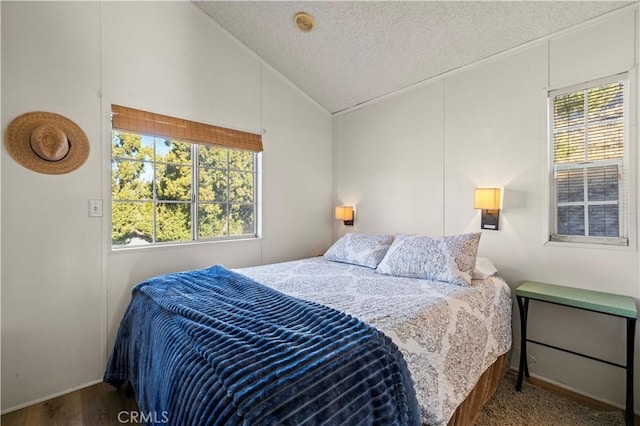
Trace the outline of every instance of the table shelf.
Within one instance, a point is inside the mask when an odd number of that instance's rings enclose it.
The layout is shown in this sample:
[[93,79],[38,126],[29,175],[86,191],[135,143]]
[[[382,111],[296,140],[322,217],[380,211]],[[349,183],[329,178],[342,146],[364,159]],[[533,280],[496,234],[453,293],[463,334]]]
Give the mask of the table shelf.
[[[521,347],[519,369],[516,390],[520,391],[522,387],[523,374],[529,377],[528,362],[526,358],[526,346],[527,342],[533,343],[621,368],[626,369],[626,397],[625,420],[627,426],[634,426],[633,397],[633,379],[635,330],[637,317],[637,310],[634,298],[614,294],[537,282],[529,281],[524,283],[515,290],[520,314],[521,326]],[[620,317],[626,320],[627,329],[626,364],[622,365],[588,355],[533,340],[527,338],[527,328],[529,304],[530,300],[548,303]]]

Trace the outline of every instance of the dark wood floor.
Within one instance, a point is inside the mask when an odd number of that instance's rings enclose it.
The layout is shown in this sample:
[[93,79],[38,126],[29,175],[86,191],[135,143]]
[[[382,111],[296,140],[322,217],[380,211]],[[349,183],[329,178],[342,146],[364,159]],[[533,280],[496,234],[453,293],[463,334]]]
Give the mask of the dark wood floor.
[[[0,425],[5,426],[79,426],[141,424],[136,418],[129,417],[138,415],[135,399],[126,397],[126,389],[116,389],[104,383],[100,383],[53,399],[30,406],[4,415],[0,417]],[[607,405],[540,380],[531,378],[526,380],[531,383],[558,395],[598,410],[618,410]],[[636,425],[640,425],[640,418],[636,417]],[[511,370],[506,374],[515,374]]]
[[104,383],[100,383],[53,399],[0,416],[0,422],[2,426],[50,426],[121,425],[127,423],[140,423],[131,421],[129,413],[134,412],[133,416],[137,415],[137,407],[133,398],[127,398],[124,389],[116,389]]

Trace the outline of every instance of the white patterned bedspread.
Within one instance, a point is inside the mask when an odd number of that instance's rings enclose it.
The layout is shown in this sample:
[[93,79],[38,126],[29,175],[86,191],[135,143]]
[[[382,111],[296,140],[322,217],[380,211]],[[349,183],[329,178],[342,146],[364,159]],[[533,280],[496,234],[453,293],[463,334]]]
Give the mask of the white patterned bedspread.
[[371,268],[328,261],[318,257],[303,260],[246,268],[236,270],[257,281],[289,295],[329,306],[352,315],[376,327],[390,337],[398,345],[406,360],[413,379],[423,422],[430,425],[446,425],[457,407],[470,392],[483,372],[500,356],[511,348],[512,338],[511,320],[512,304],[510,288],[502,279],[495,277],[484,280],[474,280],[470,288],[439,282],[409,278],[402,278],[378,274]]

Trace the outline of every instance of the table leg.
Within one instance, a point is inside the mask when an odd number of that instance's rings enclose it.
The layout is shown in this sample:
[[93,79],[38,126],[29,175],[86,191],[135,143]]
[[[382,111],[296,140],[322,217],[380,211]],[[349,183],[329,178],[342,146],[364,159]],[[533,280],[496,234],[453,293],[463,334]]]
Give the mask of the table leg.
[[[525,324],[525,328],[528,328],[528,315],[529,303],[530,299],[526,298],[525,300],[524,298],[524,310]],[[528,361],[526,349],[526,333],[525,335],[525,354],[524,369],[524,373],[526,377],[530,377],[528,366]]]
[[626,426],[634,426],[634,405],[633,390],[634,351],[635,334],[636,318],[627,318],[627,341],[626,364],[626,405],[625,414]]
[[523,373],[529,378],[528,365],[526,357],[527,352],[526,349],[526,343],[527,339],[526,335],[527,329],[528,304],[529,300],[528,298],[523,301],[523,297],[517,296],[517,300],[519,309],[521,326],[520,360],[519,365],[518,376],[516,386],[516,391],[521,391],[523,378]]

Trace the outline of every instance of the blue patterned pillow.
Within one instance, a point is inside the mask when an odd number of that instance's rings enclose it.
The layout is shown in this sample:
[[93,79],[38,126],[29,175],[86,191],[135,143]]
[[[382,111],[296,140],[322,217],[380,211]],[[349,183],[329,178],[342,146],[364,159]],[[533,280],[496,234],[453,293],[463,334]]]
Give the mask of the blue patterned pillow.
[[480,237],[481,233],[474,233],[454,236],[445,236],[435,237],[408,235],[397,235],[386,255],[377,267],[376,272],[388,275],[441,281],[463,286],[470,285],[475,264]]
[[346,233],[330,247],[324,255],[324,259],[339,262],[359,265],[371,268],[376,268],[387,252],[394,239],[393,236],[386,235],[372,234]]

